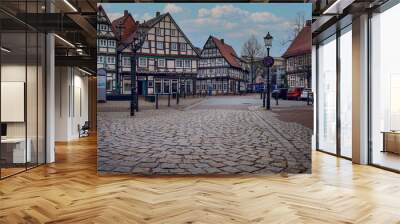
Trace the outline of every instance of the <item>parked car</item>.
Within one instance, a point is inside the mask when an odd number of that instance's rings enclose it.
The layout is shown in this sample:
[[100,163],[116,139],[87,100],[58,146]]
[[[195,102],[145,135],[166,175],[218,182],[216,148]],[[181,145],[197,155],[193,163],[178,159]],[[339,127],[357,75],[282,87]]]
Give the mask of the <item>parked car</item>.
[[292,87],[288,89],[287,98],[290,99],[299,100],[301,95],[302,89],[303,88],[296,87]]
[[289,88],[280,88],[280,93],[279,97],[282,99],[287,99],[288,89]]
[[275,98],[277,97],[275,96],[277,96],[282,99],[287,99],[287,97],[288,89],[286,88],[276,88],[278,89],[274,89],[272,92],[272,97]]
[[307,100],[307,99],[309,96],[311,101],[312,99],[312,90],[308,88],[304,89],[303,90],[301,93],[300,98],[302,100]]

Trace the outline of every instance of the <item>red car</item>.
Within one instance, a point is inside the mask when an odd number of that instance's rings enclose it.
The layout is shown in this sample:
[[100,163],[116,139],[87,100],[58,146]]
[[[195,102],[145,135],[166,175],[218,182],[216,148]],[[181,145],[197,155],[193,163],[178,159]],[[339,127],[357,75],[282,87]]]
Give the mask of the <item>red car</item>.
[[302,89],[303,88],[292,87],[290,88],[289,89],[287,94],[287,98],[290,99],[292,99],[299,100],[301,95]]

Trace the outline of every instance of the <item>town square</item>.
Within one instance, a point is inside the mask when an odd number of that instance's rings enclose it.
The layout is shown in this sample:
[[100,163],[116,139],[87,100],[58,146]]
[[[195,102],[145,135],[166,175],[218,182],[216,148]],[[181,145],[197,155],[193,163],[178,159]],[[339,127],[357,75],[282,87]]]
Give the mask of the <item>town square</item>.
[[[159,11],[148,10],[145,4],[100,4],[98,12],[98,132],[98,173],[125,173],[139,175],[207,175],[232,174],[311,173],[311,140],[313,125],[313,96],[311,90],[311,33],[308,7],[297,9],[293,6],[272,5],[264,9],[257,9],[256,5],[249,7],[245,4],[157,4]],[[229,17],[249,16],[242,25],[254,26],[246,34],[231,31],[241,24],[229,24]],[[278,9],[295,12],[289,19],[277,13]],[[193,19],[185,10],[197,13]],[[271,28],[260,32],[259,27]],[[187,24],[190,19],[194,24]]]

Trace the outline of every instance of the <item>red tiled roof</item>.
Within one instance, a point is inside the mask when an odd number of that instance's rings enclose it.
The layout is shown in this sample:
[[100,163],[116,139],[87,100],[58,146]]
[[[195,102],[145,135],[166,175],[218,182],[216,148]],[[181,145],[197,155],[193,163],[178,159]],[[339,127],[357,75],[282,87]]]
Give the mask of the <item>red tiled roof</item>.
[[[126,42],[129,37],[136,31],[137,27],[136,21],[134,19],[131,15],[126,9],[123,16],[114,20],[112,23],[112,26],[117,39],[119,39],[121,36],[121,40],[119,41]],[[120,35],[119,27],[117,26],[122,26],[124,27],[124,31]]]
[[241,66],[237,59],[238,57],[236,54],[235,50],[229,45],[215,37],[211,36],[211,37],[213,41],[216,45],[222,55],[227,61],[230,65],[237,68],[241,68]]
[[298,55],[309,53],[311,52],[312,41],[311,40],[311,27],[310,25],[306,25],[299,33],[297,36],[290,45],[289,47],[286,51],[282,56],[282,57],[286,58]]

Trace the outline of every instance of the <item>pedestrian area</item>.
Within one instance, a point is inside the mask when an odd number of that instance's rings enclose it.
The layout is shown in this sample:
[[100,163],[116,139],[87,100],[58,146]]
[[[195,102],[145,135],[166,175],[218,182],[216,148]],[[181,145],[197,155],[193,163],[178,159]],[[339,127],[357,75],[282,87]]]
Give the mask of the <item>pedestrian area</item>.
[[277,114],[267,111],[260,107],[260,100],[255,96],[227,96],[223,97],[211,97],[181,110],[167,108],[156,110],[147,110],[139,112],[134,117],[130,117],[128,112],[98,112],[98,172],[103,173],[125,173],[145,175],[165,175],[180,174],[184,175],[241,174],[264,174],[285,172],[292,173],[311,173],[311,129],[297,123],[280,120]]

